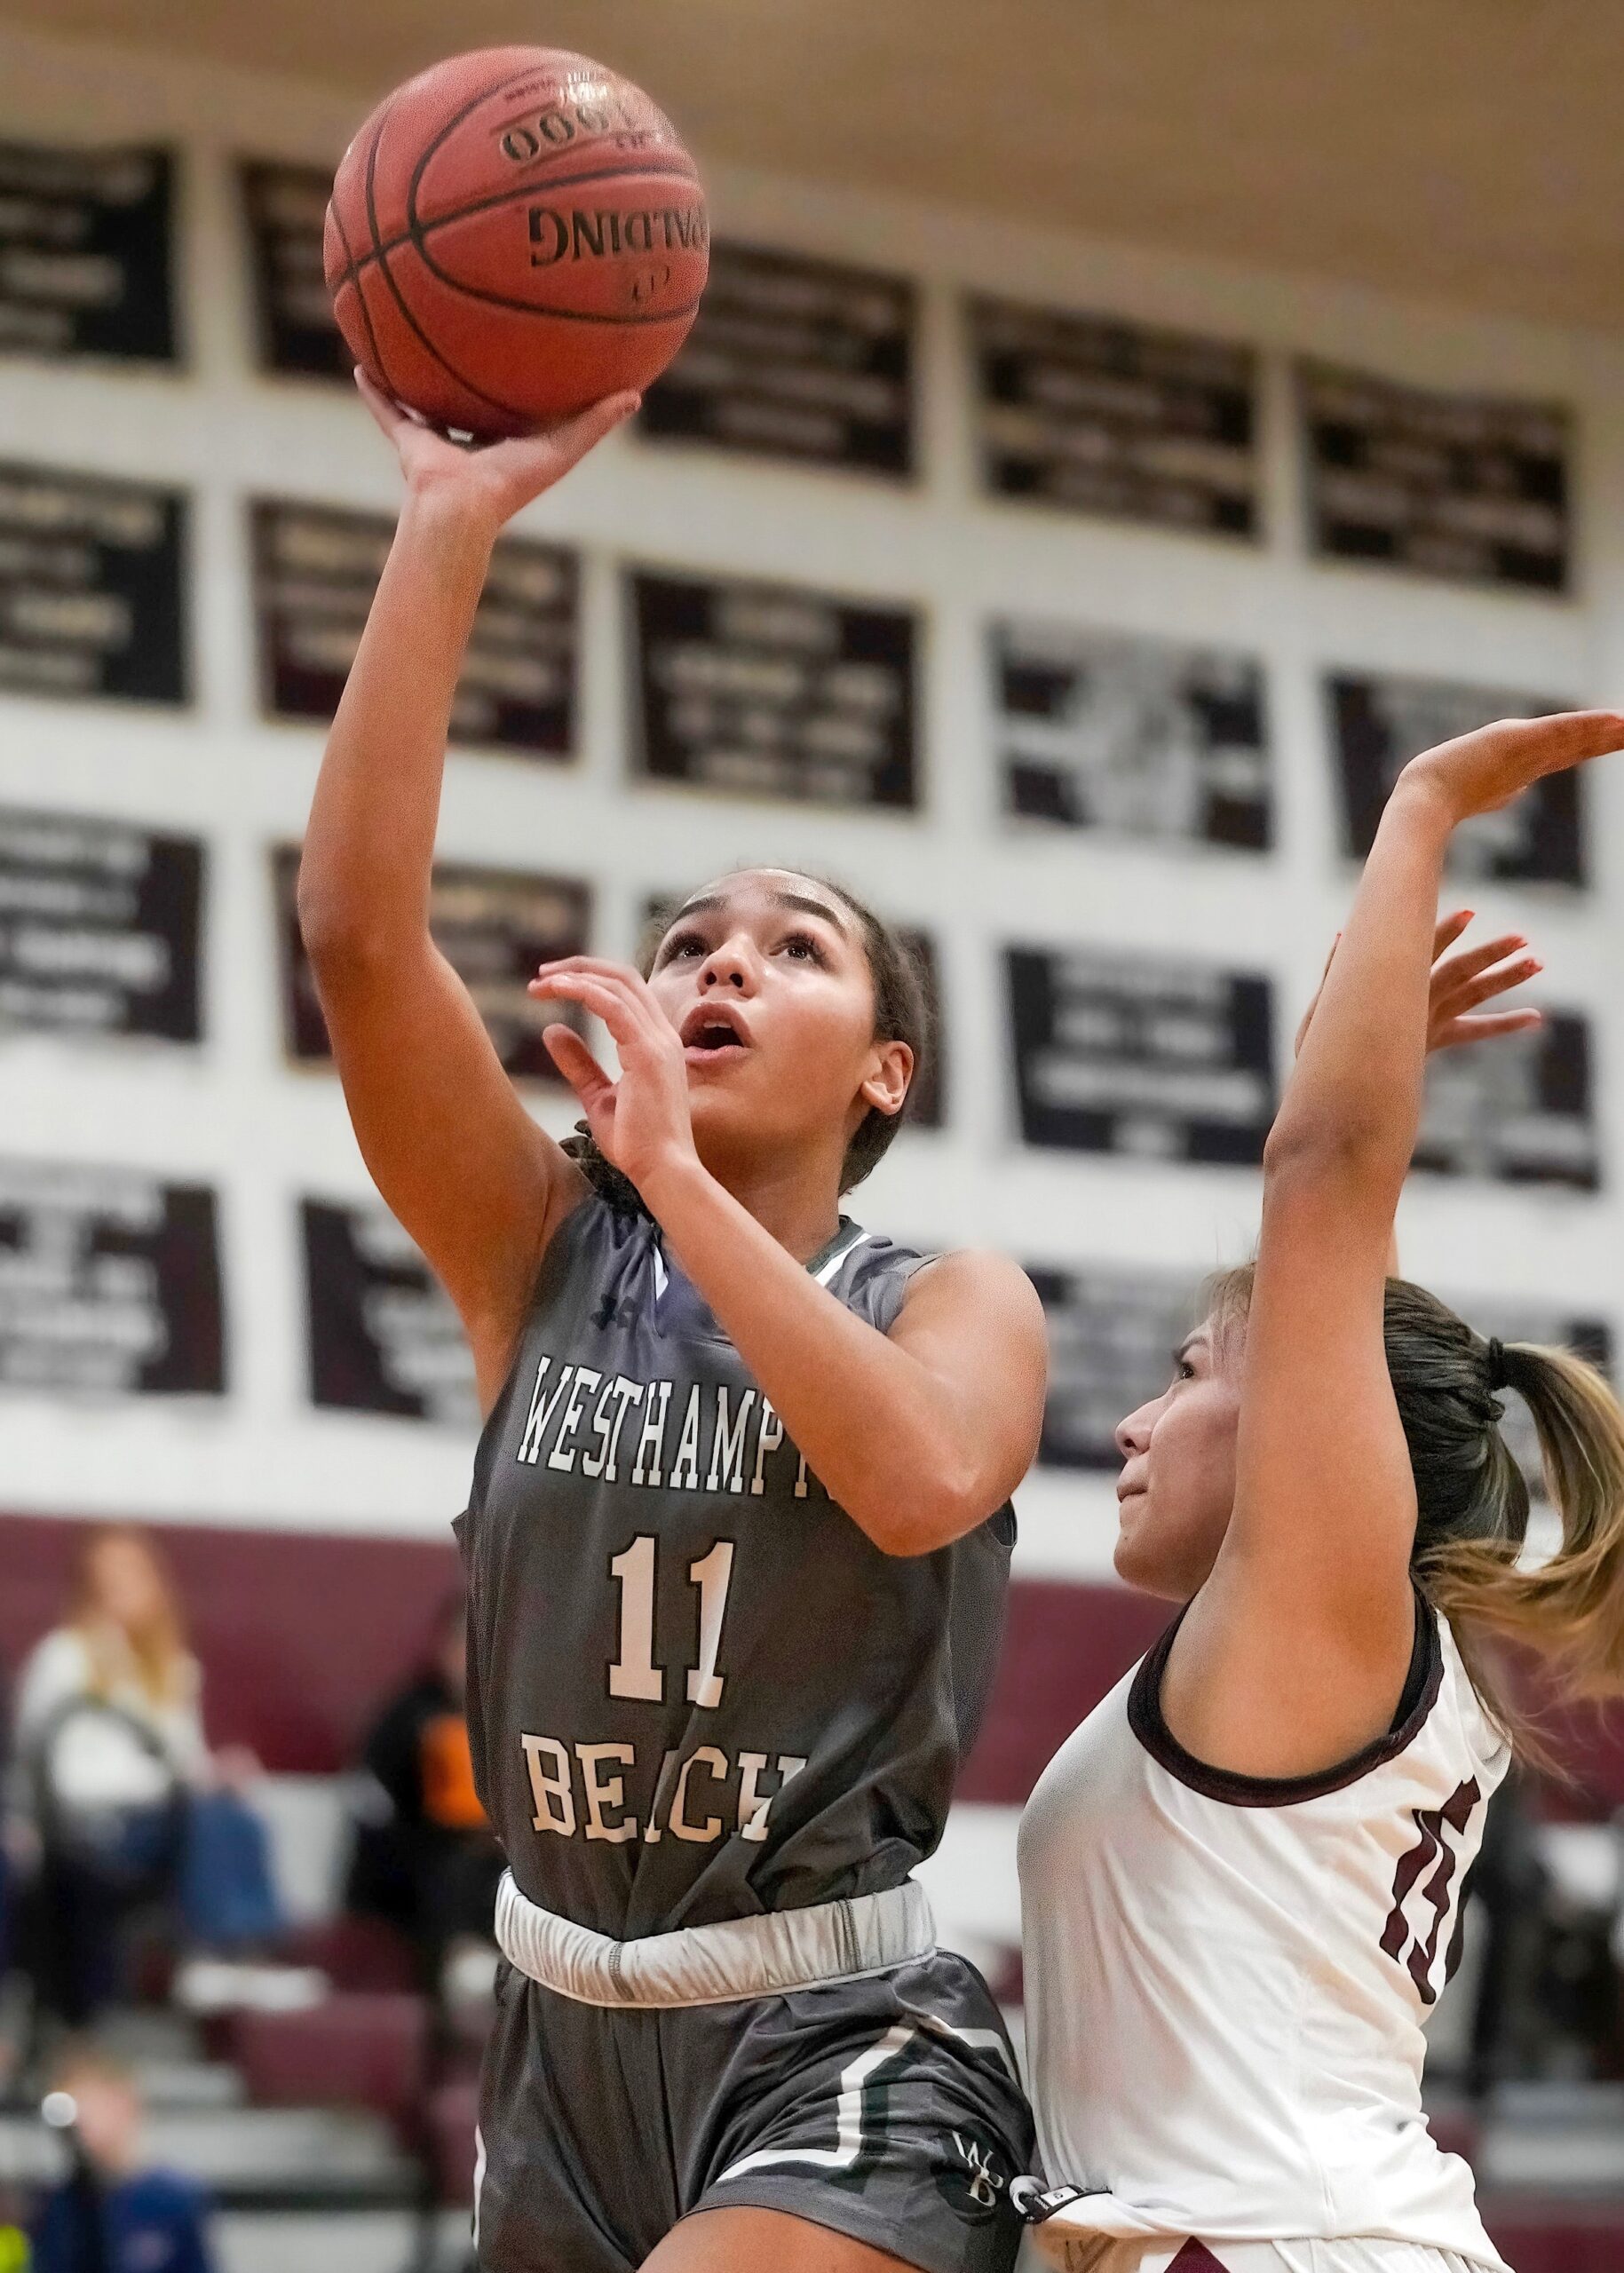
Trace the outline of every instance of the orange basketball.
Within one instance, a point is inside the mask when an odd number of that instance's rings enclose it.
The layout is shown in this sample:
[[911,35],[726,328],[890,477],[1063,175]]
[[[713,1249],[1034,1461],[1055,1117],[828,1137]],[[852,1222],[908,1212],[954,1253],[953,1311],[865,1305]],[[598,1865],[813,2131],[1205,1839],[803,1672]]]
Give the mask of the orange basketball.
[[709,219],[696,168],[669,120],[638,87],[579,54],[511,46],[455,56],[410,80],[379,105],[358,132],[338,167],[326,222],[324,268],[337,320],[356,361],[382,389],[439,424],[490,436],[519,432],[622,389],[641,389],[670,361],[693,322],[708,273]]

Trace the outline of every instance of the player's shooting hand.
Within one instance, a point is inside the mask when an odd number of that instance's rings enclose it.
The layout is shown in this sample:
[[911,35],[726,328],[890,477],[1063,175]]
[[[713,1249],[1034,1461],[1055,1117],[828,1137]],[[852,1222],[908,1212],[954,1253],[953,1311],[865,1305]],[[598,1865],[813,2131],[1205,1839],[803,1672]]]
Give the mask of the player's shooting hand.
[[566,1025],[549,1026],[543,1040],[554,1063],[577,1095],[599,1151],[640,1190],[663,1168],[695,1160],[685,1058],[678,1033],[636,970],[592,957],[574,956],[543,965],[527,990],[535,999],[574,1002],[601,1020],[614,1042],[622,1069],[618,1081],[607,1075],[582,1039]]
[[1539,779],[1624,748],[1624,716],[1609,710],[1591,710],[1499,721],[1424,751],[1404,766],[1393,795],[1419,794],[1438,804],[1451,828],[1477,814],[1499,809]]
[[[1431,1053],[1535,1027],[1541,1024],[1541,1012],[1529,1007],[1479,1014],[1479,1006],[1516,988],[1542,969],[1521,934],[1502,935],[1454,954],[1449,952],[1472,921],[1472,910],[1458,910],[1440,920],[1436,929],[1429,1002],[1428,1052]],[[1319,986],[1297,1029],[1294,1053],[1300,1054],[1340,941],[1338,933],[1322,972]]]
[[526,505],[558,482],[611,431],[636,413],[642,398],[634,392],[615,393],[546,428],[519,437],[469,446],[456,442],[384,394],[358,368],[354,379],[366,407],[397,453],[409,492],[463,505],[491,536]]

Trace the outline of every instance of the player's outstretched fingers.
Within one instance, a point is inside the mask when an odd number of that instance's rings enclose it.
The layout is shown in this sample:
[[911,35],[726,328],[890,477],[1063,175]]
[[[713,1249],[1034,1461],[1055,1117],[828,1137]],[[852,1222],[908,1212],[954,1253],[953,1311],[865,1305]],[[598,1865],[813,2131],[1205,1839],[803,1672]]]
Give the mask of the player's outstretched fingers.
[[611,1101],[616,1086],[583,1041],[573,1029],[562,1024],[552,1024],[543,1029],[543,1044],[560,1074],[567,1081],[590,1118],[595,1109]]
[[1507,992],[1537,976],[1544,967],[1533,954],[1525,954],[1465,981],[1450,992],[1448,1009],[1457,1015]]

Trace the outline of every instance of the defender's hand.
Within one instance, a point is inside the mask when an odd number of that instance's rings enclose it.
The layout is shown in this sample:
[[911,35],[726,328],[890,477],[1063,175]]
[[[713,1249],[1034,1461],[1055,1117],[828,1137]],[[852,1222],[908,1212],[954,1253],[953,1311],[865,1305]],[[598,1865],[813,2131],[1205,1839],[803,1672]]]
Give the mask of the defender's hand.
[[1403,768],[1393,794],[1419,793],[1438,803],[1450,826],[1502,806],[1537,780],[1624,748],[1624,716],[1609,710],[1586,710],[1526,719],[1501,720],[1421,753]]
[[525,506],[558,481],[607,433],[637,412],[642,398],[632,392],[612,395],[549,427],[520,437],[465,446],[456,442],[386,396],[358,368],[354,375],[359,392],[373,418],[396,450],[409,490],[416,495],[454,500],[487,526],[491,536]]
[[[1542,1014],[1533,1007],[1475,1015],[1479,1005],[1519,986],[1543,969],[1522,935],[1503,935],[1455,954],[1447,953],[1472,921],[1472,910],[1458,910],[1439,921],[1436,930],[1429,1003],[1428,1052],[1431,1053],[1539,1026]],[[1293,1054],[1300,1054],[1341,939],[1338,933],[1322,972],[1319,986],[1298,1027]]]
[[598,1150],[638,1187],[675,1160],[695,1161],[685,1055],[678,1034],[635,969],[586,956],[574,956],[543,965],[527,989],[534,998],[573,1001],[602,1021],[614,1042],[622,1067],[620,1081],[611,1080],[580,1036],[562,1024],[547,1026],[542,1037],[551,1057],[580,1100]]

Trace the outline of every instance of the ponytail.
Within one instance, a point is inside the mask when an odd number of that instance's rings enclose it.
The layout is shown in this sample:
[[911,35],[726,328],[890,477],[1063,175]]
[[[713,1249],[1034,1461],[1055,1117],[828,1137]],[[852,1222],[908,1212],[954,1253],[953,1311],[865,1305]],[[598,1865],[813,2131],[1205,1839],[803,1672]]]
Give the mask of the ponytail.
[[[1439,1610],[1470,1633],[1524,1644],[1549,1662],[1562,1689],[1569,1697],[1597,1698],[1624,1692],[1624,1409],[1597,1368],[1568,1351],[1527,1344],[1485,1345],[1485,1360],[1526,1403],[1538,1434],[1547,1489],[1561,1524],[1561,1543],[1549,1559],[1533,1568],[1518,1567],[1518,1541],[1510,1537],[1442,1537],[1418,1556],[1417,1580]],[[1485,1702],[1526,1750],[1531,1732],[1491,1674]]]
[[[1560,1768],[1495,1644],[1509,1642],[1547,1661],[1560,1694],[1570,1699],[1624,1694],[1624,1407],[1598,1368],[1569,1350],[1485,1339],[1424,1288],[1398,1279],[1386,1281],[1383,1322],[1385,1356],[1417,1493],[1417,1522],[1410,1568],[1418,1588],[1451,1623],[1475,1688],[1491,1720],[1528,1761],[1547,1770]],[[1525,1399],[1537,1432],[1547,1492],[1561,1524],[1560,1545],[1548,1561],[1525,1567],[1521,1560],[1531,1513],[1528,1486],[1501,1431],[1501,1391],[1509,1389]],[[1245,1323],[1255,1278],[1250,1263],[1219,1274],[1208,1284],[1208,1310],[1222,1337]]]

